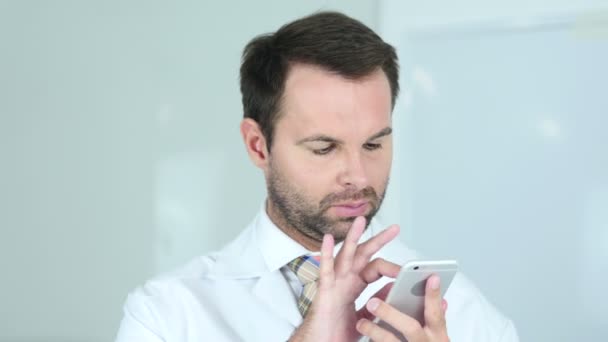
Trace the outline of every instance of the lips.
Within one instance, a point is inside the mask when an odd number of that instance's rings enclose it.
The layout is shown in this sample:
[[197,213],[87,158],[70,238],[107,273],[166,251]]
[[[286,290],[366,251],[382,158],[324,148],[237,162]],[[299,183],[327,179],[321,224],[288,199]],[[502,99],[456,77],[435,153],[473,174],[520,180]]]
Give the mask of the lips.
[[365,214],[368,210],[369,206],[369,202],[365,201],[359,201],[357,202],[352,202],[336,204],[332,205],[333,210],[338,216],[345,217],[361,216]]

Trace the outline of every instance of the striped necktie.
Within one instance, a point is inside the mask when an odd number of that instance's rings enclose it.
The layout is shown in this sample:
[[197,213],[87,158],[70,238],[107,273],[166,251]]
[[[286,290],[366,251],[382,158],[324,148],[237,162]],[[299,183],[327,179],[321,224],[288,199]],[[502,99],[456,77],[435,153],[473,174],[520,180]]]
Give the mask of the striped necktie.
[[303,285],[303,289],[298,301],[298,308],[303,317],[305,317],[311,305],[317,290],[317,281],[319,277],[319,261],[318,257],[309,256],[308,254],[297,258],[288,263],[287,266],[292,270]]

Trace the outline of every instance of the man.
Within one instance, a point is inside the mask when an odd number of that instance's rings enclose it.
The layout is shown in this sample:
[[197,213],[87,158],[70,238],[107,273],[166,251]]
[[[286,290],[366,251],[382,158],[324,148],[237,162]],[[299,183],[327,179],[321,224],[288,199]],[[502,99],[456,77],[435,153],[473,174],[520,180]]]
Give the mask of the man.
[[198,258],[174,273],[154,279],[130,295],[125,306],[125,314],[117,341],[355,341],[364,335],[375,341],[396,341],[396,336],[372,322],[375,317],[382,318],[411,342],[436,341],[497,342],[518,341],[513,324],[493,308],[464,276],[457,275],[445,296],[451,309],[441,297],[438,277],[432,276],[426,283],[424,326],[383,302],[402,263],[418,256],[396,239],[400,227],[391,226],[383,230],[374,217],[382,202],[388,182],[392,157],[392,111],[399,91],[397,58],[394,49],[363,24],[341,14],[324,12],[315,14],[283,26],[276,33],[255,38],[245,48],[241,69],[241,88],[245,117],[241,124],[241,132],[249,157],[265,174],[268,196],[259,214],[240,236],[218,252]]

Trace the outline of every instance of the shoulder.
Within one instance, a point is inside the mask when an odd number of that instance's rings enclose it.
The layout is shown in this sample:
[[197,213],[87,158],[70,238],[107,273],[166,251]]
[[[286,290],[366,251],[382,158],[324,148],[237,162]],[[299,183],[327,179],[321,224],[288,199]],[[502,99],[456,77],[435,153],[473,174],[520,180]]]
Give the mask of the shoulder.
[[214,253],[206,256],[197,257],[184,265],[170,272],[164,273],[149,280],[129,293],[123,308],[124,314],[116,340],[121,342],[134,340],[149,341],[163,341],[167,331],[171,331],[171,322],[185,321],[185,313],[178,303],[187,303],[191,293],[189,289],[191,284],[198,283],[204,278],[212,268],[214,263]]
[[245,267],[247,272],[251,266],[243,266],[242,257],[243,253],[251,256],[254,252],[246,253],[255,249],[253,245],[252,229],[245,229],[241,234],[218,251],[196,257],[183,265],[171,271],[160,274],[152,278],[130,292],[125,305],[125,314],[154,315],[152,311],[162,312],[164,316],[175,314],[175,311],[184,312],[183,307],[188,307],[192,297],[201,292],[211,291],[212,281],[218,275],[229,277],[233,274],[238,274],[246,272],[240,269]]
[[214,267],[216,254],[211,252],[211,254],[197,257],[185,264],[169,272],[163,273],[147,281],[130,292],[127,299],[126,307],[133,309],[150,309],[154,306],[168,306],[168,300],[173,300],[187,290],[188,284],[206,278],[209,273]]
[[203,278],[213,269],[217,256],[217,251],[209,254],[195,257],[186,263],[170,271],[156,275],[156,276],[148,280],[141,288],[160,288],[169,286],[186,281],[190,279],[199,279]]
[[[171,308],[179,305],[180,299],[205,290],[219,274],[222,277],[230,277],[234,274],[244,274],[252,268],[249,264],[242,262],[243,254],[249,256],[256,255],[252,234],[252,230],[248,226],[241,234],[218,251],[196,257],[178,268],[158,275],[131,291],[127,299],[126,308],[148,309],[154,307],[163,312],[171,312]],[[252,261],[260,258],[251,257]]]

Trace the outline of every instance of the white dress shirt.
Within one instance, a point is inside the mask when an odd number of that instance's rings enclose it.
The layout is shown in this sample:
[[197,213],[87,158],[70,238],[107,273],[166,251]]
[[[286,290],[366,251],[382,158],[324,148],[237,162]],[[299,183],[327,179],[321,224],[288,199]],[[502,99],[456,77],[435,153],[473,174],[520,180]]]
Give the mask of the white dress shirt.
[[[297,300],[302,286],[285,264],[299,256],[310,252],[275,227],[263,208],[253,221],[239,236],[220,251],[196,258],[178,270],[155,278],[135,290],[128,296],[124,309],[124,316],[117,337],[116,342],[273,341],[286,341],[301,323],[302,318],[297,308]],[[449,306],[446,317],[451,342],[517,342],[518,338],[512,322],[497,311],[460,272],[454,279],[445,296]],[[376,256],[400,264],[419,257],[415,253],[396,239],[384,247]],[[367,288],[356,301],[357,308],[363,306],[372,295],[391,279],[383,278]],[[365,241],[385,228],[373,219],[360,241]]]

